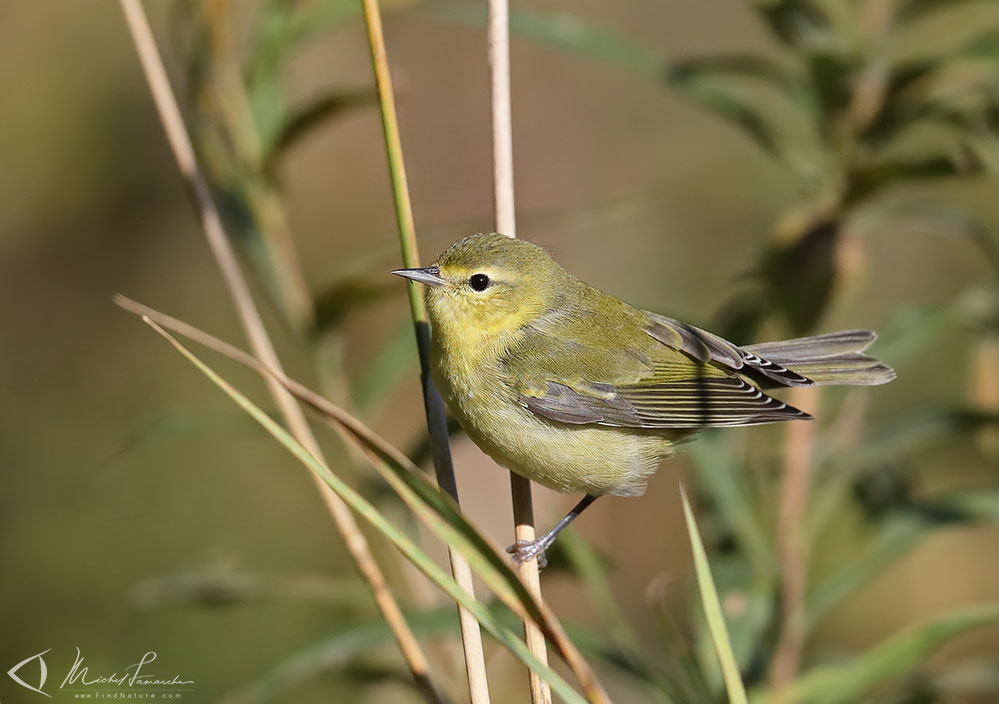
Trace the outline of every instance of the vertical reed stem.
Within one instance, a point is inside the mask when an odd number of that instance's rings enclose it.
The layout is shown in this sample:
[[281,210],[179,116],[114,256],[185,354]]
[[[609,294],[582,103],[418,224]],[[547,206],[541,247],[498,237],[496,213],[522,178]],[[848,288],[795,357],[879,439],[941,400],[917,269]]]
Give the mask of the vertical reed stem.
[[[398,126],[398,121],[379,8],[376,0],[363,0],[363,7],[378,95],[395,205],[403,264],[407,268],[420,266],[413,216]],[[407,285],[411,311],[416,333],[426,414],[434,464],[439,486],[457,501],[458,495],[450,452],[444,405],[440,395],[432,383],[429,364],[430,333],[424,301],[417,285],[411,282]],[[470,612],[459,605],[459,618],[471,704],[489,704],[489,695],[485,660],[479,624]],[[452,574],[459,586],[474,597],[472,574],[467,560],[456,550],[448,546]]]
[[[171,148],[199,216],[210,248],[216,260],[254,354],[262,363],[276,370],[281,370],[280,363],[252,297],[195,154],[145,13],[139,0],[121,0],[121,5],[148,84]],[[443,701],[431,679],[427,660],[390,590],[362,532],[349,508],[319,477],[310,472],[324,502],[345,542],[359,572],[368,584],[376,604],[393,633],[416,683],[427,700],[436,703]],[[318,458],[322,458],[321,451],[300,407],[293,397],[276,379],[266,379],[269,390],[294,437]]]
[[[496,231],[510,237],[516,237],[516,226],[513,169],[509,33],[509,12],[507,0],[489,0],[488,43],[488,55],[490,74],[494,201]],[[511,472],[510,476],[515,536],[516,541],[533,541],[536,537],[533,510],[532,488],[529,480]],[[547,651],[544,637],[539,627],[527,620],[524,625],[526,645],[538,659],[547,664]],[[540,599],[541,593],[538,560],[532,559],[519,566],[518,571],[530,590]],[[551,704],[551,694],[543,680],[531,670],[529,677],[532,704]]]
[[488,33],[488,56],[490,75],[493,167],[494,209],[497,232],[516,238],[515,206],[513,172],[512,123],[509,37],[509,13],[507,0],[489,0]]
[[[777,551],[781,574],[781,628],[771,667],[771,684],[775,703],[780,704],[785,701],[799,667],[804,642],[805,624],[804,604],[807,573],[807,551],[805,521],[809,499],[815,432],[815,423],[794,422],[786,425],[785,464],[780,497],[777,531]],[[808,411],[815,406],[818,396],[813,388],[793,388],[788,403]]]

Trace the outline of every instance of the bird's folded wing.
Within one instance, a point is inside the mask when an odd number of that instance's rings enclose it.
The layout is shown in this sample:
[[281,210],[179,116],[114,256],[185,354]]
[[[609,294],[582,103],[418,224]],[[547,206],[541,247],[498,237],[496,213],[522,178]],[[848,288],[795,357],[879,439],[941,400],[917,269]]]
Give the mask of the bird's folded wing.
[[688,429],[750,425],[811,417],[767,395],[740,377],[672,350],[650,356],[644,349],[605,349],[547,336],[528,337],[504,362],[521,404],[536,415],[552,421],[576,425],[589,424],[646,429]]
[[742,348],[716,335],[686,323],[654,313],[647,313],[649,322],[645,330],[649,335],[658,341],[682,352],[701,362],[719,364],[731,369],[764,378],[783,386],[812,386],[814,382],[810,379],[777,363],[763,354],[748,348]]
[[521,393],[520,399],[523,406],[538,416],[568,424],[587,424],[648,429],[688,429],[752,425],[798,419],[811,419],[810,415],[775,399],[740,378],[739,377],[694,379],[689,381],[616,388],[612,392],[601,385],[601,394],[595,395],[586,388],[572,388],[558,382],[548,381],[542,394]]

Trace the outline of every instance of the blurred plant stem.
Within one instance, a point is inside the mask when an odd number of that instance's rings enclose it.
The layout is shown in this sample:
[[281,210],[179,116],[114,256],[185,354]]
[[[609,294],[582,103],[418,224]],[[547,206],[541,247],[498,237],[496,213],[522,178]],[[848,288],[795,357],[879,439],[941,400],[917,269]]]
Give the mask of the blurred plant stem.
[[[145,13],[139,0],[120,0],[147,81],[177,163],[201,220],[202,227],[219,267],[255,356],[268,367],[279,370],[281,366],[233,251],[208,185],[200,168]],[[443,702],[432,680],[427,660],[390,590],[350,509],[320,478],[311,474],[322,498],[360,573],[369,585],[378,608],[391,628],[414,679],[428,702]],[[316,458],[322,458],[322,453],[300,407],[291,394],[274,379],[267,379],[267,386],[295,438]]]
[[722,674],[730,704],[746,704],[747,697],[726,625],[722,607],[712,575],[708,559],[686,491],[681,482],[680,491],[687,528],[692,550],[697,580],[706,621]]
[[[991,330],[983,333],[974,352],[972,379],[972,401],[975,407],[984,412],[999,413],[999,330]],[[979,433],[977,439],[982,451],[992,457],[999,457],[999,426],[984,427]]]
[[[555,646],[586,691],[588,700],[594,704],[604,704],[608,700],[588,664],[572,642],[548,605],[533,595],[509,564],[507,557],[494,548],[464,516],[454,500],[423,475],[403,453],[375,433],[359,419],[280,371],[263,364],[255,357],[199,329],[117,294],[113,299],[117,305],[139,316],[162,335],[297,457],[320,475],[339,495],[349,497],[352,505],[449,596],[469,608],[480,622],[529,667],[536,669],[551,682],[557,677],[560,687],[564,684],[551,668],[537,660],[520,640],[502,628],[495,615],[453,580],[444,575],[428,556],[355,490],[349,487],[324,464],[314,457],[268,416],[178,342],[166,329],[189,338],[265,377],[274,379],[298,400],[321,415],[327,424],[363,451],[367,460],[410,509],[445,543],[455,545],[470,562],[484,582],[515,615],[534,620]],[[561,690],[570,693],[573,701],[579,700],[571,688]]]
[[[806,623],[805,602],[808,562],[807,532],[805,522],[810,491],[816,422],[791,422],[786,429],[784,451],[784,468],[780,493],[777,526],[777,554],[781,576],[780,631],[771,666],[771,682],[775,704],[786,704],[788,688],[793,684],[799,667],[805,634]],[[789,395],[789,404],[807,411],[817,406],[818,394],[816,389],[797,387]]]
[[[528,614],[546,627],[546,634],[559,644],[570,665],[584,663],[547,606],[535,600],[504,559],[461,514],[453,500],[424,478],[402,453],[379,437],[355,418],[278,370],[260,363],[256,358],[174,318],[171,324],[190,333],[230,357],[278,382],[295,397],[321,413],[328,422],[363,447],[373,465],[406,503],[444,543],[457,545],[475,564],[477,572],[508,606],[523,617]],[[295,457],[324,481],[342,500],[394,544],[404,555],[453,600],[467,608],[500,642],[532,669],[537,669],[566,701],[581,704],[584,700],[562,677],[536,659],[519,639],[481,602],[457,584],[416,543],[291,435],[283,427],[202,361],[148,315],[143,314],[143,321],[158,333]],[[115,301],[129,310],[138,311],[146,307],[117,295]],[[590,695],[589,702],[594,703],[607,701]],[[588,681],[585,675],[574,668],[583,683]],[[157,319],[169,317],[149,310]]]
[[[352,396],[345,368],[345,346],[342,327],[327,320],[317,320],[318,305],[312,300],[298,256],[284,204],[284,196],[276,175],[278,158],[287,148],[290,138],[278,139],[269,151],[264,147],[265,138],[253,112],[240,57],[231,35],[231,6],[225,0],[190,0],[197,19],[197,35],[204,38],[192,52],[190,66],[192,99],[197,108],[195,121],[199,155],[206,160],[206,172],[216,193],[228,204],[230,220],[238,235],[232,240],[242,245],[268,296],[298,340],[309,347],[324,393],[341,402]],[[416,589],[404,573],[396,552],[377,536],[372,546],[394,587],[402,587],[423,606],[429,607],[427,592]],[[315,122],[314,106],[289,119],[283,130],[298,135]],[[340,443],[338,449],[350,458],[347,469],[364,466],[352,445]]]
[[[399,131],[393,91],[380,13],[377,0],[363,0],[363,8],[379,102],[393,191],[403,266],[409,268],[419,266],[418,247]],[[439,486],[458,503],[458,493],[450,451],[446,415],[442,398],[432,382],[430,371],[430,330],[422,295],[417,284],[406,283],[419,354],[422,386],[432,455]],[[479,624],[471,612],[458,605],[469,695],[472,704],[489,704],[489,694],[484,652]],[[472,574],[467,559],[452,546],[448,545],[452,575],[459,586],[474,598]]]
[[[509,237],[517,237],[513,163],[509,27],[509,9],[507,0],[488,0],[487,48],[489,65],[493,170],[493,194],[496,231]],[[515,541],[531,542],[536,539],[531,481],[510,471]],[[538,627],[529,621],[524,621],[525,642],[533,654],[543,662],[548,662],[545,641]],[[541,590],[538,559],[531,559],[517,566],[518,571],[531,590],[540,598]],[[551,704],[551,693],[535,672],[528,672],[532,704]]]
[[[248,251],[262,279],[293,329],[300,336],[306,335],[314,325],[314,305],[297,253],[276,183],[266,169],[267,160],[245,88],[240,62],[232,44],[228,23],[228,0],[201,0],[209,59],[207,65],[208,79],[198,99],[199,112],[213,117],[222,134],[213,137],[226,143],[225,149],[218,145],[204,149],[214,181],[241,194],[255,228],[254,234],[263,246],[249,246]],[[212,136],[205,134],[203,140],[211,140]],[[222,154],[232,151],[227,160]]]

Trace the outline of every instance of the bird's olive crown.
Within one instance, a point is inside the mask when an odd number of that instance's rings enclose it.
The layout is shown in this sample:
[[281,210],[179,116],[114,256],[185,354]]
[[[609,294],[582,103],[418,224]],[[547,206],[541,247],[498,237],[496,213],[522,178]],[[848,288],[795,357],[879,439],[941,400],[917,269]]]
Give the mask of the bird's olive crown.
[[436,287],[428,286],[425,291],[431,315],[439,325],[456,335],[461,329],[468,335],[475,328],[489,329],[493,332],[517,326],[540,314],[563,287],[568,274],[540,247],[527,241],[514,239],[495,233],[478,233],[466,237],[450,247],[437,258],[433,268],[445,284]]
[[478,273],[490,273],[517,275],[526,277],[532,274],[543,274],[558,266],[542,248],[530,242],[511,238],[495,233],[477,233],[469,236],[455,243],[439,256],[435,264],[447,278],[455,277],[467,274],[469,278]]

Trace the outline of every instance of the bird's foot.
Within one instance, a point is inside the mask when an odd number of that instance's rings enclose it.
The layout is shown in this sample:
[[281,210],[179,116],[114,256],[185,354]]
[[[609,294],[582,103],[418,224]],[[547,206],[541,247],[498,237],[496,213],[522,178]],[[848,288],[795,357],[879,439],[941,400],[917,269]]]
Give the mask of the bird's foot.
[[506,548],[506,551],[511,554],[514,562],[519,565],[536,558],[540,569],[547,567],[547,561],[545,552],[553,541],[547,539],[547,535],[541,538],[531,541],[520,540]]

